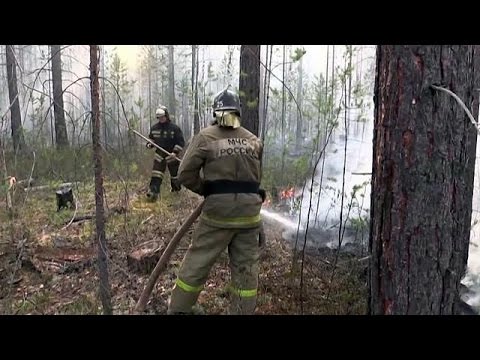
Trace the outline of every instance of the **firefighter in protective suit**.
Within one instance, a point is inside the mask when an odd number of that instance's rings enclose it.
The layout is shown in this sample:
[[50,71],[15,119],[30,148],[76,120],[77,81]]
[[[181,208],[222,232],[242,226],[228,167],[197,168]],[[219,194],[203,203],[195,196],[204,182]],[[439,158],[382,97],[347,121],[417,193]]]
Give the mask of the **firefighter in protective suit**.
[[[156,117],[158,122],[151,127],[149,137],[153,142],[174,155],[168,155],[156,148],[150,184],[150,190],[146,196],[152,201],[156,201],[159,195],[161,186],[167,166],[170,172],[171,184],[171,192],[179,191],[181,187],[177,179],[177,175],[179,164],[173,157],[177,155],[182,151],[185,144],[183,134],[180,128],[176,125],[171,123],[168,111],[165,106],[160,106],[156,111]],[[147,143],[147,148],[153,148],[153,144]]]
[[168,314],[190,314],[195,304],[212,267],[218,257],[228,248],[230,262],[231,278],[230,291],[232,296],[229,314],[253,314],[256,304],[259,264],[259,231],[261,223],[260,210],[266,193],[259,186],[261,179],[261,161],[263,146],[260,140],[253,134],[241,126],[240,118],[241,114],[239,96],[228,89],[219,93],[214,99],[213,109],[215,120],[212,125],[200,131],[192,140],[188,147],[180,165],[178,180],[187,188],[205,197],[205,201],[192,242],[184,258],[170,299]]

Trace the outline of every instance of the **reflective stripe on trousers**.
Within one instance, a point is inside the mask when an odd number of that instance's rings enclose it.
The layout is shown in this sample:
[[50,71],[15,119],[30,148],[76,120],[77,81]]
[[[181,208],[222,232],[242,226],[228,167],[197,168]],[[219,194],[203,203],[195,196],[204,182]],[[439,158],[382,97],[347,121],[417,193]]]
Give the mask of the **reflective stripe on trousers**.
[[164,177],[164,173],[162,171],[156,170],[152,170],[152,177],[155,177],[163,179]]
[[243,289],[238,289],[231,286],[230,285],[229,290],[233,295],[236,295],[242,298],[257,296],[257,289],[247,289],[249,290]]
[[177,278],[175,283],[178,287],[187,292],[199,292],[203,289],[203,285],[197,286],[193,286],[186,283],[182,280],[179,278]]

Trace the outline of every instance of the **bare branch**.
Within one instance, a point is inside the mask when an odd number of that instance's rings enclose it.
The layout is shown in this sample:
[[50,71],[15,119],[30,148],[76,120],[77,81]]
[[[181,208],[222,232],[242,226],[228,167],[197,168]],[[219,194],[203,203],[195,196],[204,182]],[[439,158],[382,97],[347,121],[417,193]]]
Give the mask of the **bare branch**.
[[[89,79],[91,79],[90,78],[86,76],[84,77],[78,78],[78,79],[71,83],[62,90],[62,94],[60,95],[64,96],[63,95],[68,88],[72,86],[78,82],[82,80]],[[44,120],[45,122],[47,117],[49,113],[49,112],[54,104],[54,102],[52,101],[46,111],[45,117]]]
[[4,118],[10,110],[13,105],[17,99],[18,97],[18,91],[17,94],[13,100],[10,105],[2,116],[2,122]]
[[450,90],[443,87],[432,85],[430,85],[433,89],[445,92],[454,98],[460,105],[464,111],[465,111],[471,122],[476,128],[477,132],[479,132],[480,133],[479,125],[470,111],[466,106],[462,100],[453,92]]
[[[40,75],[43,70],[56,54],[73,45],[69,45],[62,47],[62,48],[50,56],[42,67],[41,67],[34,80],[33,83],[32,87],[35,88],[35,84],[38,79]],[[29,97],[28,101],[25,102],[28,103],[29,103],[33,94],[33,90],[32,90]],[[27,114],[28,106],[27,109],[25,111],[24,118],[25,118]]]
[[71,220],[60,230],[64,230],[68,228],[73,222],[75,218],[78,208],[77,201],[78,201],[75,195],[76,194],[73,194],[75,206],[75,210]]

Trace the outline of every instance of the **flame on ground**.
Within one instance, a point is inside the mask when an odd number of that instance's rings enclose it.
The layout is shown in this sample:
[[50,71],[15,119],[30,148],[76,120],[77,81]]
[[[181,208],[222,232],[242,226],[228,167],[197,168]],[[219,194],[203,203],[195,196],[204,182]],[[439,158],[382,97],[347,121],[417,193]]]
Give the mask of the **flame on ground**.
[[285,189],[282,192],[281,190],[280,197],[282,199],[286,199],[293,198],[295,194],[294,186],[289,188]]

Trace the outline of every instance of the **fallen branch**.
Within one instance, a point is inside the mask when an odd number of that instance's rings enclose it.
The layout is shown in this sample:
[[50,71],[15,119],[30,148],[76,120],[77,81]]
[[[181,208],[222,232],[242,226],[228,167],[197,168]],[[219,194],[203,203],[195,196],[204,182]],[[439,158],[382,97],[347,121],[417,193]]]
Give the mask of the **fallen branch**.
[[[65,225],[68,225],[72,223],[79,222],[87,220],[90,220],[94,218],[96,216],[92,215],[83,215],[81,216],[73,217],[73,218],[65,223]],[[61,229],[65,229],[67,227],[65,227]]]
[[25,192],[30,191],[36,191],[48,189],[71,186],[72,187],[81,182],[66,182],[68,183],[63,183],[56,186],[52,185],[44,185],[27,188],[23,188]]
[[139,244],[133,248],[133,251],[135,251],[141,248],[146,246],[146,245],[154,243],[158,243],[159,241],[158,237],[156,237],[152,240],[150,240],[143,243]]
[[154,216],[153,214],[151,215],[146,219],[141,222],[140,226],[144,225],[146,223],[151,220]]
[[[353,258],[355,259],[350,259],[339,262],[336,265],[337,267],[341,265],[354,263],[355,262],[362,263],[370,259],[371,257],[370,255],[359,259]],[[332,263],[330,261],[323,259],[321,259],[319,260],[328,265],[331,265]]]
[[[72,219],[65,223],[65,225],[67,225],[71,223],[77,222],[94,219],[95,218],[95,214],[87,214],[89,215],[74,216]],[[106,214],[107,219],[110,216],[114,214],[121,214],[125,213],[126,209],[123,207],[115,207],[110,210]],[[62,230],[66,228],[65,226]]]
[[19,180],[17,181],[17,185],[24,184],[28,182],[28,185],[32,186],[31,185],[33,184],[34,180],[35,179],[31,178],[29,179],[25,179]]

